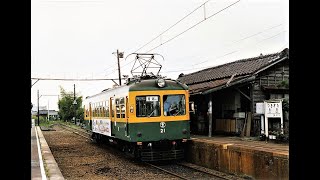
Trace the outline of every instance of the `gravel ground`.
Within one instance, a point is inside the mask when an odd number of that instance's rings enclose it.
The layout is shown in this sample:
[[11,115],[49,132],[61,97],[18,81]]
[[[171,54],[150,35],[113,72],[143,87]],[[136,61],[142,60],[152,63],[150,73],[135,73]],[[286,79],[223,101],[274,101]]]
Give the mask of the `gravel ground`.
[[43,131],[43,134],[62,173],[65,179],[69,180],[88,179],[136,179],[176,179],[178,179],[160,171],[133,161],[134,160],[123,157],[121,153],[115,153],[115,150],[109,147],[96,145],[89,140],[79,136],[58,126],[53,126],[54,131]]

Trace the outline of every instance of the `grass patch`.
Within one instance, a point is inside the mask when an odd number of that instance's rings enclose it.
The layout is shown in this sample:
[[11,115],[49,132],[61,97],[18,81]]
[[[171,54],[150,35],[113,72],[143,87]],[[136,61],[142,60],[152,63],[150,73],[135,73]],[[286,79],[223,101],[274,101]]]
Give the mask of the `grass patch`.
[[45,173],[47,178],[50,179],[50,175],[48,167],[47,168],[46,160],[43,156],[42,154],[42,156],[44,167]]

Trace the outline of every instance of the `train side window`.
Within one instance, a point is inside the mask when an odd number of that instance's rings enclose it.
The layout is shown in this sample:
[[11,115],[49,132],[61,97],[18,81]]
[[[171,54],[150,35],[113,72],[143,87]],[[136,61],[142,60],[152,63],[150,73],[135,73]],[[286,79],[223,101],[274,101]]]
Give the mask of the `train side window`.
[[87,113],[87,106],[85,105],[83,106],[84,110],[84,114],[86,118],[88,116]]
[[95,107],[95,103],[93,103],[92,106],[92,116],[95,117],[96,112]]
[[103,117],[103,111],[102,102],[100,102],[99,105],[99,114],[100,112],[99,117]]
[[118,98],[114,101],[116,101],[116,118],[125,118],[125,102],[123,97],[119,98]]
[[89,107],[85,105],[84,107],[85,113],[85,117],[88,117],[89,115]]
[[124,97],[121,97],[120,100],[120,110],[121,118],[125,118],[125,102]]
[[109,101],[105,101],[105,115],[106,117],[110,117],[109,110]]
[[125,118],[125,105],[120,105],[121,109],[121,118]]
[[118,97],[116,100],[115,98],[116,106],[116,118],[120,118],[120,100]]
[[153,95],[151,96],[137,96],[136,99],[136,116],[139,117],[155,117],[160,116],[160,97],[158,96]]
[[98,109],[97,107],[98,113],[98,117],[101,117],[101,107],[99,102],[98,104]]
[[95,103],[95,117],[97,117],[98,116],[97,103]]
[[105,107],[103,105],[102,110],[102,117],[106,117],[105,111]]
[[111,117],[114,117],[115,113],[114,115],[115,111],[114,113],[114,108],[115,100],[112,98],[110,98],[111,102],[110,104],[111,106],[110,105],[111,113]]

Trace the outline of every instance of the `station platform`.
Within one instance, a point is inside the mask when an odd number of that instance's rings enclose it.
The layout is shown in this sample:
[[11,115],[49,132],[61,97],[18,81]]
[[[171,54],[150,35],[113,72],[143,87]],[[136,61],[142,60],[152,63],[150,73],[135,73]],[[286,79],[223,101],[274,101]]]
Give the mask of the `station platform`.
[[[252,140],[252,138],[246,138],[223,136],[212,136],[212,137],[197,135],[191,135],[186,151],[186,160],[191,163],[204,167],[227,173],[238,175],[250,179],[289,179],[289,144],[276,143],[272,141],[264,141]],[[64,178],[52,154],[39,126],[32,125],[31,132],[31,172],[32,180],[45,179],[55,179],[59,180]]]
[[242,176],[254,179],[289,179],[289,144],[279,143],[271,141],[266,141],[252,140],[252,138],[241,137],[215,136],[210,137],[206,136],[192,135],[187,147],[187,161],[201,166],[228,173]]
[[31,132],[31,179],[34,180],[48,180],[46,179],[55,180],[64,180],[64,178],[55,160],[45,139],[39,126],[35,126],[34,122],[32,123]]

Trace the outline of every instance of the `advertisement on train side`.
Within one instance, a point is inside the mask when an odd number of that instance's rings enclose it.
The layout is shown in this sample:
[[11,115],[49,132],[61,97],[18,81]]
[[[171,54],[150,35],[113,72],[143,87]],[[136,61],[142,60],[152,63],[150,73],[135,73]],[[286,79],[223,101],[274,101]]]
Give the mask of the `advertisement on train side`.
[[109,136],[111,136],[111,123],[110,119],[93,119],[92,126],[92,131],[97,133],[102,134]]

